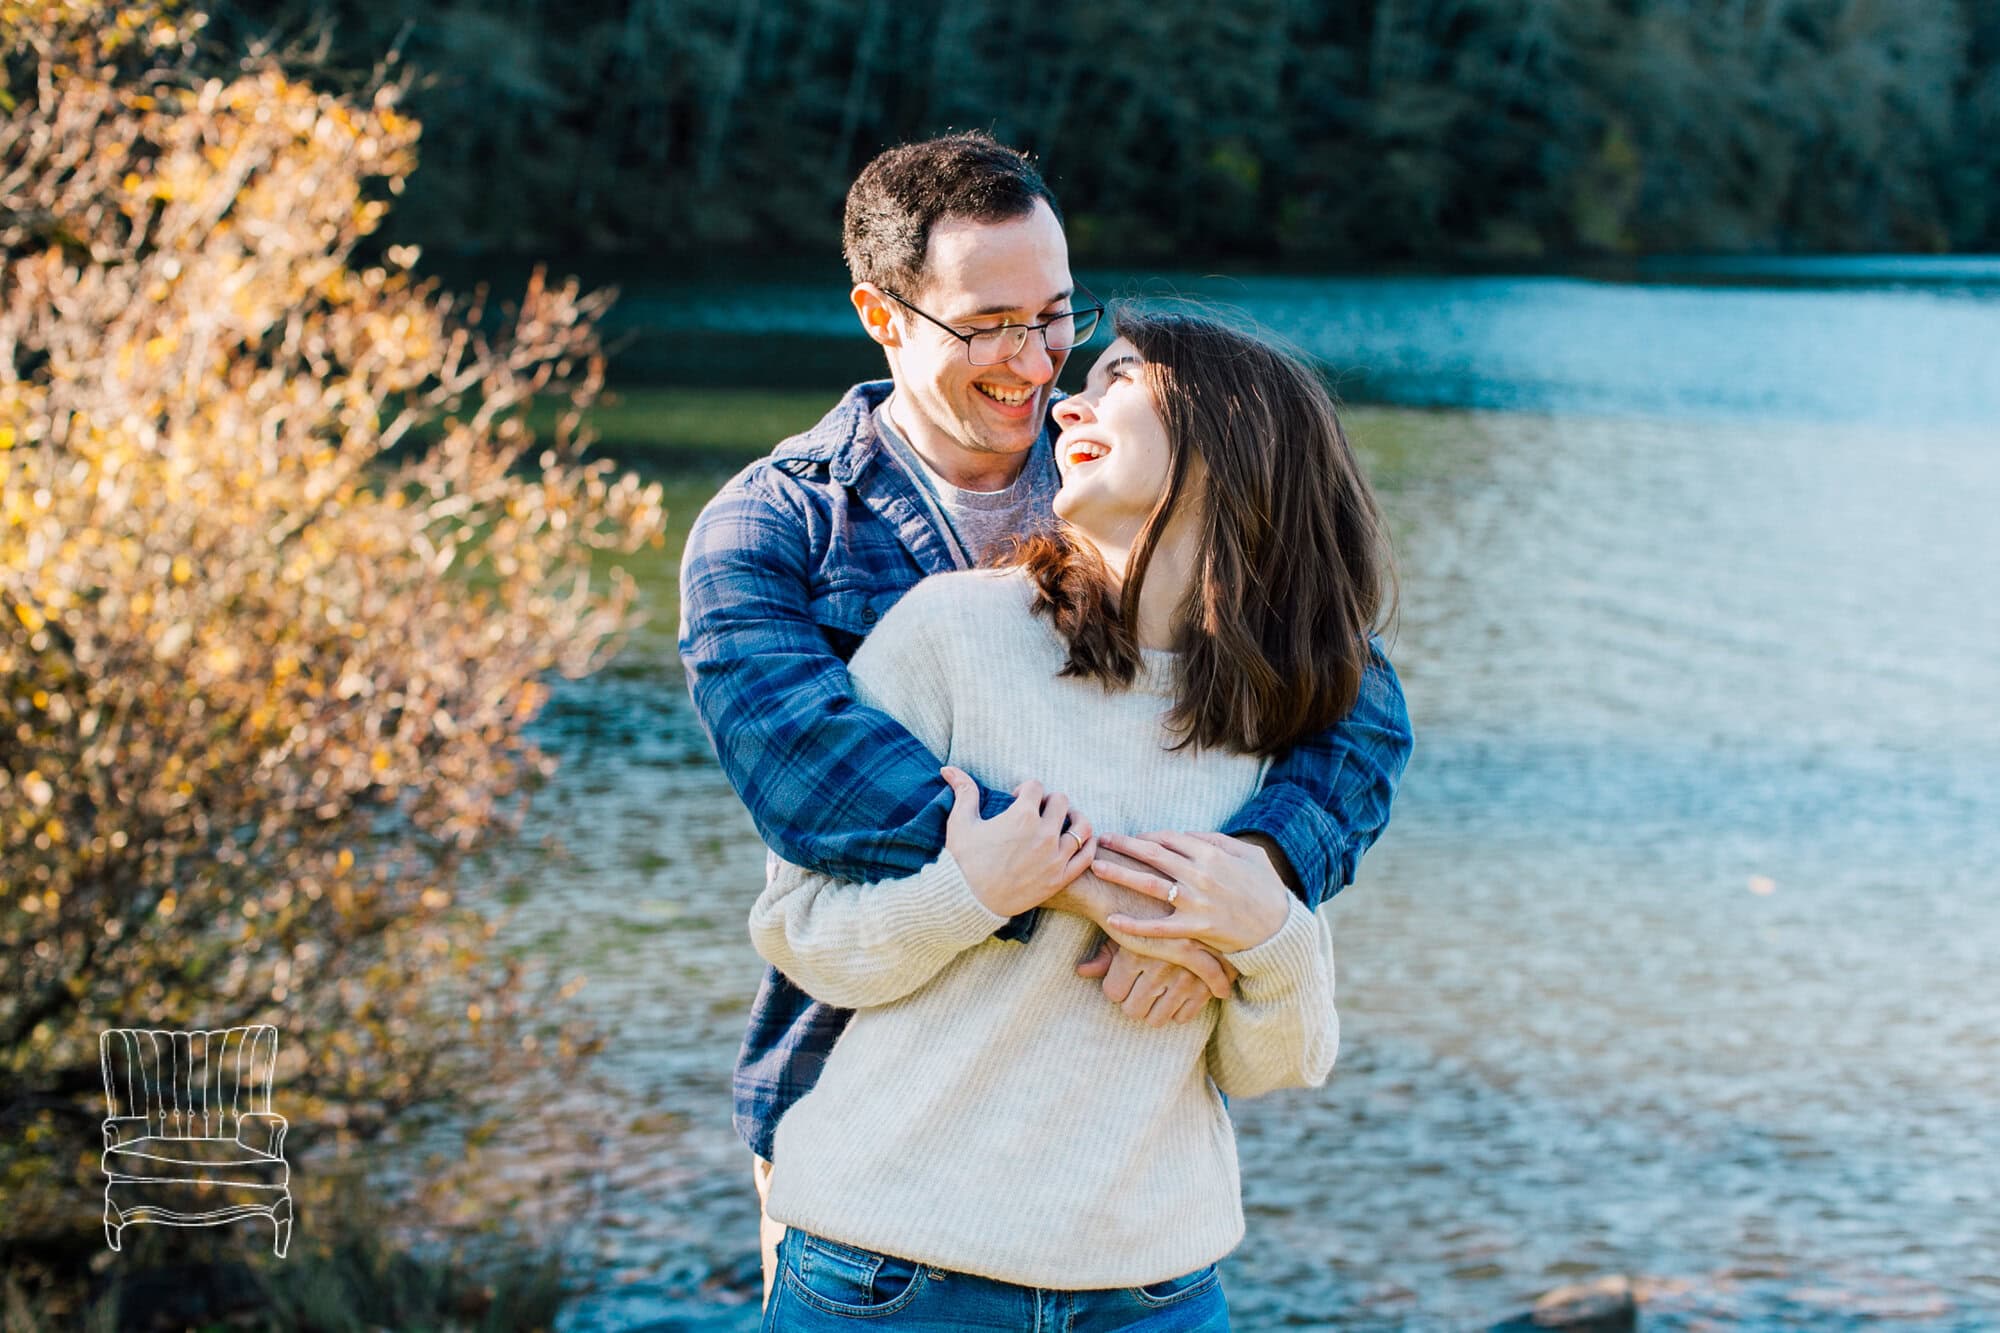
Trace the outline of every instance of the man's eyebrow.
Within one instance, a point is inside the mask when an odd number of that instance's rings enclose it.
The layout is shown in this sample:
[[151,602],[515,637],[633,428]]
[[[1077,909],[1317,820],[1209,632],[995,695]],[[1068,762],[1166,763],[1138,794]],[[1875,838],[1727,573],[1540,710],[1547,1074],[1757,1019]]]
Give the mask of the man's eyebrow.
[[[952,322],[961,322],[965,320],[1011,314],[1021,307],[1007,306],[988,306],[988,307],[962,315]],[[1043,303],[1044,307],[1067,300],[1075,294],[1072,286]]]

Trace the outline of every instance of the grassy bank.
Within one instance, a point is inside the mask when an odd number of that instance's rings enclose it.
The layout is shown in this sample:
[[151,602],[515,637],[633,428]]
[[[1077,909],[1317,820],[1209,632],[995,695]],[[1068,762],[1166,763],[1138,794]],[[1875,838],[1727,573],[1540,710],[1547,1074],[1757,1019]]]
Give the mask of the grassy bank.
[[[833,406],[843,388],[789,389],[642,386],[614,391],[588,413],[600,452],[637,465],[673,468],[736,467],[770,451],[780,441],[813,425]],[[1371,472],[1396,473],[1407,465],[1409,449],[1426,442],[1463,419],[1462,413],[1350,405],[1342,409],[1342,419]],[[552,429],[557,410],[553,405],[539,404],[529,417],[539,434]],[[1377,476],[1378,485],[1394,478]]]
[[[746,462],[767,452],[779,441],[811,426],[838,400],[840,390],[716,389],[648,386],[614,391],[590,411],[587,421],[598,436],[598,451],[637,464],[674,467],[717,465]],[[551,431],[558,411],[554,404],[538,404],[529,418],[539,435]]]
[[[636,634],[630,661],[675,661],[673,644],[678,618],[678,566],[687,533],[701,508],[736,470],[819,420],[839,398],[842,388],[787,389],[644,386],[621,389],[593,408],[588,419],[598,438],[592,452],[663,483],[668,523],[663,547],[622,556],[599,553],[592,561],[598,571],[619,564],[639,581],[650,622]],[[1394,513],[1394,497],[1412,472],[1448,458],[1467,441],[1468,416],[1458,412],[1364,406],[1343,409],[1342,419],[1377,488]],[[529,417],[539,435],[553,428],[556,406],[539,403]]]
[[[457,1253],[421,1256],[391,1244],[360,1211],[313,1219],[331,1232],[320,1239],[301,1232],[292,1253],[281,1261],[268,1253],[269,1228],[241,1222],[217,1228],[134,1227],[122,1253],[98,1253],[86,1279],[74,1264],[61,1273],[12,1264],[0,1284],[0,1328],[6,1333],[127,1333],[190,1330],[200,1333],[370,1333],[383,1329],[457,1333],[522,1333],[550,1329],[566,1296],[559,1255],[522,1247],[503,1253],[492,1248],[476,1263]],[[93,1233],[75,1241],[80,1251],[102,1238]]]

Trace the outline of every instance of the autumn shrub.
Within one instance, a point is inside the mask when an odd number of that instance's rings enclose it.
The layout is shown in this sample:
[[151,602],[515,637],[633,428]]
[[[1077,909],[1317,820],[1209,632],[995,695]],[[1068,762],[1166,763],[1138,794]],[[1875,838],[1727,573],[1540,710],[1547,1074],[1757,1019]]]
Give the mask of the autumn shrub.
[[[213,1028],[260,1020],[281,1028],[278,1109],[293,1121],[288,1157],[375,1143],[419,1108],[447,1106],[459,1122],[515,1114],[505,1085],[537,1075],[555,1080],[591,1043],[544,977],[496,943],[497,922],[460,882],[467,858],[517,830],[528,796],[554,763],[525,736],[557,673],[574,679],[601,667],[635,623],[633,580],[608,560],[663,541],[659,488],[586,459],[579,415],[603,380],[595,322],[610,298],[536,277],[517,303],[495,312],[416,277],[410,251],[358,257],[414,166],[418,126],[397,111],[400,87],[384,76],[359,95],[318,93],[263,56],[216,69],[194,44],[203,19],[167,6],[0,1],[0,721],[0,1244],[50,1267],[97,1249],[99,1030],[115,1026]],[[538,440],[522,417],[533,398],[568,403],[554,431]],[[477,1138],[447,1154],[457,1169],[481,1166]]]

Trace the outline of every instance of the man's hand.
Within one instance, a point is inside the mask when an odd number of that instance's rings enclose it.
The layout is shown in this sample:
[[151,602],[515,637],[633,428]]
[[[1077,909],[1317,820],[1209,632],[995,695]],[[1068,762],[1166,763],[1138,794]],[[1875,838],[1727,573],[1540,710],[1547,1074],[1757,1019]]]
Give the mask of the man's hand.
[[1143,918],[1118,912],[1105,921],[1106,928],[1149,937],[1194,940],[1220,953],[1238,952],[1269,940],[1284,925],[1293,897],[1264,851],[1249,843],[1216,832],[1184,833],[1165,831],[1134,838],[1108,834],[1101,839],[1106,848],[1146,864],[1140,869],[1102,857],[1093,868],[1100,877],[1163,902],[1172,908],[1170,916]]
[[956,798],[946,824],[946,848],[952,852],[975,896],[991,911],[1009,917],[1041,905],[1089,869],[1098,844],[1088,821],[1079,813],[1063,828],[1070,813],[1067,798],[1060,793],[1046,794],[1040,782],[1031,780],[1014,789],[1015,803],[992,820],[981,819],[978,785],[962,770],[949,766],[939,770]]
[[[1172,938],[1153,938],[1112,929],[1107,924],[1112,917],[1122,915],[1137,918],[1163,917],[1169,914],[1164,905],[1140,892],[1120,887],[1088,871],[1042,904],[1051,909],[1085,917],[1102,928],[1119,949],[1134,955],[1129,966],[1137,966],[1141,958],[1150,958],[1196,974],[1215,998],[1230,999],[1238,974],[1232,966],[1196,941]],[[1097,863],[1112,858],[1138,872],[1146,867],[1104,851],[1100,837]],[[1113,997],[1109,986],[1105,993],[1116,1002],[1126,998],[1122,993]]]
[[1085,977],[1103,977],[1102,988],[1106,997],[1119,1005],[1130,1016],[1157,1028],[1169,1021],[1186,1022],[1198,1017],[1213,997],[1209,986],[1201,977],[1185,968],[1120,947],[1116,940],[1106,939],[1094,955],[1077,966],[1078,974]]

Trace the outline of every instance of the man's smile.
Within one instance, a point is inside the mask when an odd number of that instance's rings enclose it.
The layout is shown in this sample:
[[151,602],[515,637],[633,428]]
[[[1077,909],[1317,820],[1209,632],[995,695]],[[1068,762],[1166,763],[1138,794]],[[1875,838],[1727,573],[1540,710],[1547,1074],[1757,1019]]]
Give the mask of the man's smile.
[[1036,393],[1036,386],[1031,385],[1015,386],[1001,386],[980,382],[973,386],[982,393],[1004,406],[1017,407],[1026,403]]

